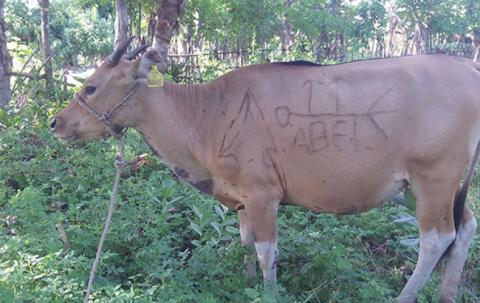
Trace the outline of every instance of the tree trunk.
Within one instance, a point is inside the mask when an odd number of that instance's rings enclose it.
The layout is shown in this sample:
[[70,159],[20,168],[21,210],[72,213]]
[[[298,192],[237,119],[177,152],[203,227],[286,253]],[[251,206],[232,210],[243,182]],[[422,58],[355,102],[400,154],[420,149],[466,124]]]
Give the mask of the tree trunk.
[[141,22],[142,18],[141,3],[139,3],[138,6],[138,12],[137,29],[137,37],[138,45],[143,44],[142,42],[141,31]]
[[390,57],[394,55],[396,51],[397,48],[395,39],[396,35],[397,27],[399,23],[399,19],[397,13],[397,9],[396,5],[394,1],[387,2],[388,25],[387,51],[386,52],[388,57]]
[[414,39],[415,51],[416,54],[420,54],[423,53],[422,50],[422,35],[420,27],[420,23],[417,23],[415,27]]
[[410,41],[410,32],[408,26],[406,26],[403,28],[404,40],[403,45],[403,49],[401,55],[404,56],[414,54],[409,50],[412,48],[414,43]]
[[128,16],[126,0],[116,0],[115,5],[115,34],[114,47],[115,49],[117,45],[123,41],[127,39],[128,31]]
[[477,62],[480,62],[480,29],[474,29],[473,31],[474,35],[474,39],[473,40],[475,48],[475,52],[473,60]]
[[42,51],[44,62],[45,74],[46,84],[46,88],[47,94],[51,93],[53,88],[53,70],[51,60],[52,57],[49,33],[49,0],[39,0],[39,4],[41,8],[41,37]]
[[6,45],[6,41],[4,21],[4,6],[5,0],[0,0],[0,106],[5,106],[11,98],[10,80],[11,64],[11,58],[9,55],[8,50]]
[[156,18],[155,14],[151,14],[148,18],[148,22],[147,35],[149,43],[153,41],[155,32],[155,22],[156,24],[155,18]]
[[284,54],[288,51],[290,47],[293,43],[293,36],[291,24],[289,23],[288,16],[288,10],[291,6],[293,2],[293,0],[287,0],[283,3],[286,12],[283,14],[282,21],[282,31],[281,35],[282,49],[281,51],[283,55]]
[[185,2],[184,0],[162,0],[157,14],[155,31],[152,48],[157,50],[161,56],[161,61],[157,65],[158,69],[164,73],[167,69],[167,56],[170,45],[170,41],[173,35],[179,26],[179,21],[183,15]]
[[378,32],[376,36],[376,42],[375,57],[377,58],[381,58],[385,57],[385,56],[384,37],[382,32]]

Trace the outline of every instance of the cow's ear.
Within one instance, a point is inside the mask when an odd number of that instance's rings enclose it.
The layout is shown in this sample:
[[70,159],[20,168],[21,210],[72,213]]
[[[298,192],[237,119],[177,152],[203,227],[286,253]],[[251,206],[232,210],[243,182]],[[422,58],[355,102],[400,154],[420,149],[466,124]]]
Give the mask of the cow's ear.
[[138,59],[137,60],[138,62],[136,74],[136,78],[142,78],[146,79],[149,72],[150,72],[152,65],[156,64],[160,62],[161,62],[161,57],[159,52],[153,49],[151,49],[144,54]]

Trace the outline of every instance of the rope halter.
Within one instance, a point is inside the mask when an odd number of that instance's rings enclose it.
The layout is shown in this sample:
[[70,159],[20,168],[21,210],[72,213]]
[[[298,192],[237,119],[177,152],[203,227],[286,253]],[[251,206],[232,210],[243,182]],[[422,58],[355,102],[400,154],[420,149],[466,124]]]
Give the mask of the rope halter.
[[140,83],[137,81],[130,89],[126,95],[115,105],[109,110],[104,112],[100,112],[94,109],[80,94],[76,93],[74,95],[74,100],[89,114],[95,118],[102,123],[110,135],[117,139],[121,138],[125,132],[115,130],[114,126],[111,119],[118,109],[123,106],[127,104],[133,94],[138,90]]

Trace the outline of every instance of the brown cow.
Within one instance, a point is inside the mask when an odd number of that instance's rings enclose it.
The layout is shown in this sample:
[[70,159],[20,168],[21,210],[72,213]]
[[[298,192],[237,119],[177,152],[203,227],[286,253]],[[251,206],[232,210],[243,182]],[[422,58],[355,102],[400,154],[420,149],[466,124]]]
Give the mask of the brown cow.
[[[266,285],[274,287],[276,283],[277,237],[276,219],[279,203],[299,204],[314,211],[341,214],[365,211],[390,199],[409,185],[417,200],[417,209],[420,228],[420,248],[418,262],[414,272],[399,297],[398,302],[413,302],[439,260],[450,245],[449,259],[439,293],[440,302],[454,302],[468,249],[476,228],[476,220],[464,200],[478,155],[475,151],[480,138],[480,65],[468,60],[441,55],[427,55],[367,61],[331,66],[314,66],[305,62],[252,65],[233,71],[207,84],[179,85],[167,82],[163,87],[147,87],[145,78],[159,54],[151,50],[133,62],[120,58],[123,48],[118,50],[89,77],[73,102],[56,116],[51,125],[56,136],[64,140],[102,138],[129,126],[140,132],[154,152],[181,178],[239,213],[242,244],[255,247]],[[255,262],[247,265],[247,276],[255,275]],[[457,192],[466,168],[470,167],[469,176]],[[108,127],[96,119],[112,109],[108,116],[102,116]]]

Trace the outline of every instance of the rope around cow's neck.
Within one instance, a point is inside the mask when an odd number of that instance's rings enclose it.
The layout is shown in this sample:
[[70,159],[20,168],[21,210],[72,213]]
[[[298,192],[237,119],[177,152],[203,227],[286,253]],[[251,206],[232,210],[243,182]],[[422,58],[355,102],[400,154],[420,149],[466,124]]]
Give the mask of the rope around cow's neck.
[[90,104],[78,94],[74,94],[74,99],[85,111],[104,124],[105,127],[109,134],[117,140],[119,148],[117,159],[115,162],[116,174],[112,190],[107,216],[102,233],[100,237],[95,259],[89,277],[87,287],[85,291],[84,303],[88,303],[88,301],[93,285],[95,274],[99,264],[105,239],[111,222],[118,189],[121,175],[121,173],[125,165],[124,145],[123,136],[125,132],[115,130],[112,121],[109,120],[119,108],[127,104],[132,95],[136,92],[141,83],[137,81],[130,89],[124,97],[118,102],[107,112],[99,112],[93,108]]
[[116,138],[119,146],[119,150],[116,162],[115,160],[116,174],[115,179],[113,185],[107,216],[97,249],[96,256],[89,276],[88,283],[87,287],[85,291],[84,303],[88,303],[88,301],[94,281],[95,273],[98,267],[100,260],[102,252],[103,246],[111,221],[115,204],[117,191],[119,184],[122,171],[126,164],[125,161],[123,136]]

